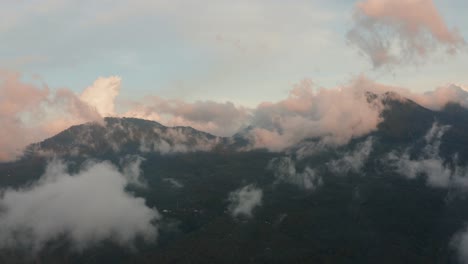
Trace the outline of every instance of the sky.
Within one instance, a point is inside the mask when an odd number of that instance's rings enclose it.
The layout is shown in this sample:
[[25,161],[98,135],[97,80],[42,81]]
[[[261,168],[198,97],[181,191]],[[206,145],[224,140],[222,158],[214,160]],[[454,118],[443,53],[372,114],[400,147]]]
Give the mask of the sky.
[[327,144],[341,144],[375,130],[380,121],[380,106],[370,104],[364,95],[368,90],[380,94],[393,91],[433,110],[439,110],[450,101],[468,107],[468,76],[465,69],[468,64],[468,17],[463,13],[468,7],[466,0],[347,0],[335,1],[313,0],[237,0],[158,0],[110,1],[32,0],[27,1],[1,1],[0,8],[0,161],[17,157],[27,145],[52,136],[71,126],[89,122],[103,122],[103,117],[109,116],[142,118],[159,122],[167,126],[188,126],[220,136],[230,136],[248,127],[256,127],[252,131],[257,147],[267,147],[278,151],[307,137],[323,137]]
[[[376,65],[349,36],[350,31],[369,22],[356,20],[356,11],[361,3],[376,1],[326,0],[293,0],[289,1],[269,0],[238,1],[210,0],[201,1],[183,0],[168,1],[164,0],[107,1],[34,0],[30,1],[2,1],[0,11],[0,68],[21,73],[23,79],[38,83],[45,83],[51,89],[67,88],[79,93],[100,77],[119,76],[123,84],[118,99],[136,99],[151,95],[192,101],[203,100],[229,101],[241,105],[254,106],[263,101],[274,101],[284,97],[293,86],[307,78],[320,87],[334,87],[344,84],[361,75],[385,84],[406,87],[415,91],[427,91],[449,83],[468,84],[466,69],[468,54],[464,46],[455,54],[446,55],[445,47],[436,47],[424,60],[404,61],[389,67]],[[461,38],[468,39],[468,17],[464,14],[468,4],[465,0],[398,0],[407,5],[419,1],[425,6],[433,3],[439,16],[450,31],[456,29]]]

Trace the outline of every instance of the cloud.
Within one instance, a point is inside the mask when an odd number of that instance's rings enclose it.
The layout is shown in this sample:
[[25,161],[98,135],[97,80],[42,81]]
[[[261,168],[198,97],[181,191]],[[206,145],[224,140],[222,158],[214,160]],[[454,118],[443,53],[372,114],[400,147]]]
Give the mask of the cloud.
[[[139,151],[143,153],[156,152],[163,154],[183,153],[201,151],[207,151],[211,150],[218,144],[220,139],[211,135],[199,132],[191,128],[183,127],[171,127],[169,128],[163,127],[158,124],[146,129],[140,126],[136,126],[130,123],[124,124],[126,122],[118,119],[113,122],[106,124],[107,129],[105,137],[105,141],[112,147],[115,152],[119,152],[122,145],[129,142],[135,142],[139,144]],[[89,142],[94,142],[93,138],[89,138]],[[127,135],[123,138],[121,135]]]
[[165,178],[161,180],[168,183],[171,185],[171,186],[177,189],[183,188],[184,186],[181,182],[173,178]]
[[108,111],[113,112],[113,102],[121,80],[116,77],[100,78],[92,86],[87,88],[82,96],[87,102],[70,90],[63,88],[51,90],[44,83],[40,86],[23,81],[20,73],[5,71],[0,71],[0,121],[2,128],[0,132],[0,161],[10,160],[16,158],[28,144],[42,140],[55,134],[71,126],[88,122],[102,123],[102,116],[100,112],[104,113]]
[[[231,102],[202,101],[188,102],[177,99],[169,99],[153,96],[125,105],[130,108],[123,112],[116,112],[115,98],[120,90],[120,77],[100,78],[83,92],[80,96],[67,89],[50,90],[46,85],[38,86],[22,81],[19,73],[3,72],[0,75],[0,120],[4,128],[0,132],[0,160],[8,160],[17,157],[26,145],[47,138],[73,125],[89,122],[97,122],[103,124],[102,114],[120,117],[133,117],[154,120],[168,126],[190,126],[199,130],[222,136],[231,136],[239,131],[250,143],[244,150],[265,148],[271,151],[284,151],[299,144],[303,147],[302,151],[306,154],[325,147],[333,147],[347,144],[351,139],[363,136],[377,129],[378,124],[382,121],[381,113],[385,108],[380,99],[390,96],[386,92],[391,91],[396,92],[391,99],[400,100],[410,99],[423,106],[435,110],[440,110],[449,102],[458,103],[468,108],[468,92],[458,85],[446,85],[425,93],[416,93],[406,88],[385,85],[360,76],[341,86],[327,88],[319,87],[307,79],[294,86],[287,98],[274,102],[264,102],[253,108],[236,105]],[[187,137],[184,128],[154,131],[151,137],[142,136],[142,133],[131,128],[126,130],[120,124],[116,123],[109,127],[129,134],[129,140],[139,140],[141,152],[173,153],[211,149],[216,141],[201,138]],[[111,130],[108,134],[108,141],[118,152],[119,144]],[[369,100],[368,91],[377,94],[379,100]],[[153,137],[155,133],[163,136]]]
[[253,213],[253,210],[257,207],[262,205],[262,201],[263,191],[257,188],[253,185],[248,185],[241,188],[230,193],[228,198],[230,203],[229,208],[230,213],[234,217],[244,216],[245,217],[252,217]]
[[461,230],[454,235],[450,244],[457,252],[460,263],[468,263],[468,226],[467,226],[462,230]]
[[146,180],[142,177],[141,165],[143,161],[145,161],[146,160],[142,157],[137,155],[126,155],[125,157],[121,158],[120,163],[121,167],[123,167],[123,174],[126,178],[129,184],[132,184],[138,187],[145,188],[147,188],[147,184]]
[[296,168],[295,161],[289,157],[281,157],[279,158],[275,158],[270,161],[267,167],[268,170],[272,171],[277,182],[281,182],[295,185],[302,189],[309,190],[314,190],[323,184],[323,180],[321,176],[314,170],[307,165],[301,173]]
[[466,108],[468,108],[468,91],[462,87],[458,85],[452,84],[439,87],[432,91],[427,92],[423,94],[415,95],[409,97],[420,104],[428,108],[435,110],[439,110],[443,108],[446,104],[451,103],[457,103]]
[[37,252],[43,248],[47,242],[63,237],[68,238],[72,243],[73,248],[77,250],[85,249],[103,240],[109,239],[123,246],[132,246],[133,242],[137,237],[141,237],[148,241],[154,241],[157,236],[157,227],[154,222],[160,218],[159,214],[155,208],[150,208],[145,205],[144,199],[135,197],[124,190],[129,183],[128,175],[122,174],[118,169],[108,162],[95,163],[91,162],[84,166],[75,174],[68,174],[66,164],[58,160],[54,160],[48,164],[46,171],[39,181],[31,186],[16,190],[8,189],[3,191],[0,200],[0,247],[25,247]]
[[100,118],[99,114],[82,102],[71,91],[64,89],[60,89],[52,93],[47,86],[38,87],[34,85],[23,82],[19,73],[9,72],[2,71],[0,74],[0,121],[2,128],[0,131],[0,160],[8,160],[16,157],[27,144],[37,141],[60,131],[71,124],[89,121],[98,121]]
[[449,103],[457,103],[464,107],[468,107],[468,91],[464,90],[460,85],[450,84],[438,87],[433,90],[425,92],[415,92],[408,88],[388,85],[376,82],[370,79],[362,75],[352,80],[349,86],[354,89],[358,88],[358,90],[372,92],[376,94],[383,94],[387,92],[394,92],[391,99],[402,100],[409,99],[424,107],[437,111],[441,110]]
[[86,88],[80,96],[80,99],[96,109],[101,116],[111,116],[115,115],[115,99],[119,93],[121,84],[121,78],[117,76],[112,76],[106,78],[100,77],[90,86]]
[[249,116],[249,112],[247,108],[241,106],[237,106],[230,102],[221,103],[212,101],[197,101],[192,103],[174,99],[166,99],[155,96],[153,96],[141,102],[133,102],[133,106],[130,110],[123,114],[124,116],[147,119],[157,121],[168,126],[190,126],[196,129],[211,133],[220,136],[224,136],[231,135],[237,131],[245,123]]
[[422,176],[426,177],[427,184],[434,187],[446,188],[450,187],[457,188],[464,188],[468,187],[468,170],[456,165],[450,166],[440,155],[440,150],[441,140],[446,131],[450,130],[450,126],[444,126],[434,123],[432,127],[426,134],[424,139],[427,145],[424,148],[420,153],[419,157],[413,158],[410,154],[410,148],[401,153],[394,152],[390,153],[387,159],[396,169],[400,174],[412,179]]
[[447,54],[454,54],[467,44],[456,29],[449,29],[444,20],[438,11],[432,0],[365,0],[357,3],[354,15],[354,27],[347,33],[347,38],[351,44],[356,46],[362,53],[370,59],[374,67],[377,68],[388,65],[394,65],[406,63],[413,63],[421,61],[427,57],[439,47],[444,48]]
[[372,85],[362,86],[356,81],[348,85],[330,89],[318,88],[310,81],[306,80],[296,86],[290,93],[288,98],[275,103],[269,102],[262,103],[255,109],[251,124],[253,128],[248,135],[253,142],[253,148],[267,148],[274,151],[281,151],[300,142],[305,139],[319,139],[327,145],[341,145],[356,137],[362,136],[376,129],[378,124],[382,121],[380,116],[383,106],[379,100],[369,102],[366,93],[367,89],[376,90]]
[[351,172],[357,173],[360,172],[366,161],[367,161],[372,150],[374,138],[370,137],[363,142],[362,142],[357,145],[353,151],[344,153],[342,158],[328,162],[327,165],[330,170],[335,173],[341,174],[345,174]]
[[[405,88],[386,85],[375,82],[362,75],[341,86],[328,88],[317,87],[312,81],[306,79],[293,87],[287,98],[276,102],[264,102],[253,108],[237,106],[230,102],[221,103],[212,101],[205,101],[187,102],[176,99],[166,99],[155,96],[147,98],[139,102],[132,102],[130,110],[120,115],[153,120],[169,126],[188,126],[217,135],[230,136],[238,132],[252,143],[243,150],[266,148],[271,151],[283,151],[299,143],[303,146],[309,145],[308,149],[302,151],[309,152],[326,147],[342,145],[348,143],[351,139],[363,136],[377,129],[378,124],[382,121],[381,113],[385,108],[381,100],[390,96],[387,92],[394,91],[402,96],[393,95],[391,99],[402,100],[406,97],[424,106],[434,110],[440,110],[449,102],[455,102],[468,107],[468,92],[454,85],[443,86],[426,93],[417,93]],[[162,154],[168,145],[164,142],[153,143],[148,139],[142,139],[141,151],[151,151],[156,146],[161,149]],[[377,94],[379,100],[369,100],[368,91]],[[320,142],[302,142],[306,139],[318,139]]]

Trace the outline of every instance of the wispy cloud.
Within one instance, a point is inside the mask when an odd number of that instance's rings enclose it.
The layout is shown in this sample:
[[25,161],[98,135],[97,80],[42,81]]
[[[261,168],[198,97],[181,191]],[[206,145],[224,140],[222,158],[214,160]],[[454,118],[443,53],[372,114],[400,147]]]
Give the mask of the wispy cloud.
[[374,139],[373,137],[369,137],[366,141],[359,143],[355,148],[355,149],[349,152],[343,153],[341,158],[328,162],[327,165],[330,171],[341,174],[345,174],[349,172],[359,173],[367,161],[372,150]]
[[200,101],[192,102],[187,102],[182,100],[161,98],[156,96],[149,97],[151,98],[146,98],[140,102],[133,102],[130,110],[124,113],[124,116],[148,119],[160,122],[168,126],[190,126],[196,129],[222,136],[229,136],[238,131],[240,127],[244,126],[250,115],[249,110],[245,107],[235,105],[231,102]]
[[270,161],[267,167],[268,170],[272,171],[277,183],[286,183],[295,185],[300,188],[307,190],[314,190],[323,184],[323,180],[321,176],[313,169],[308,166],[305,167],[301,173],[296,167],[295,161],[290,157],[281,157],[279,158],[275,158]]
[[420,153],[418,157],[411,157],[409,148],[402,153],[395,151],[389,154],[388,159],[398,172],[410,179],[414,179],[422,176],[426,178],[428,185],[435,187],[446,188],[464,188],[468,187],[468,170],[465,168],[457,166],[455,157],[452,165],[444,160],[440,155],[440,148],[442,137],[450,128],[449,126],[444,126],[437,123],[434,123],[432,127],[426,134],[424,139],[427,144]]
[[348,32],[347,37],[351,44],[355,45],[362,53],[370,59],[374,67],[377,68],[384,66],[420,62],[424,60],[439,47],[444,48],[447,54],[454,54],[465,46],[466,42],[456,29],[449,29],[436,7],[433,0],[365,0],[357,3],[354,18],[354,27]]

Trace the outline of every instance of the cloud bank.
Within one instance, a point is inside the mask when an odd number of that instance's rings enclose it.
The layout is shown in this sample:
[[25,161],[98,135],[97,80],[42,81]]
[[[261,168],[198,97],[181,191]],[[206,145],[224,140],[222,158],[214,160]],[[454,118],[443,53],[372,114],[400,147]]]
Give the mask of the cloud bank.
[[[102,122],[102,116],[99,111],[102,106],[104,110],[108,110],[112,108],[105,105],[106,101],[110,106],[110,99],[104,100],[99,99],[99,103],[91,104],[83,100],[73,92],[64,88],[57,89],[53,91],[45,85],[39,86],[25,82],[19,73],[12,72],[0,71],[0,122],[2,125],[0,132],[0,161],[13,159],[20,154],[25,146],[32,143],[53,135],[73,125],[89,122]],[[84,98],[105,94],[111,98],[115,97],[115,94],[104,92],[97,92],[101,90],[107,91],[119,86],[119,80],[113,77],[108,78],[110,79],[102,78],[91,87],[86,90]]]
[[88,163],[77,173],[72,175],[67,172],[67,164],[56,160],[49,163],[45,173],[38,182],[29,187],[16,190],[9,189],[2,192],[0,200],[0,247],[26,247],[36,252],[43,248],[47,242],[63,237],[68,238],[72,243],[74,249],[81,250],[94,245],[103,240],[111,240],[123,246],[132,246],[133,242],[137,237],[141,237],[148,241],[154,241],[158,233],[155,223],[160,217],[157,209],[146,207],[144,199],[135,197],[124,190],[129,182],[128,177],[133,178],[120,172],[117,168],[108,162],[94,163]]
[[152,97],[145,99],[141,102],[133,102],[130,110],[123,114],[124,116],[147,119],[153,120],[164,124],[168,126],[190,126],[196,129],[221,136],[229,136],[237,132],[239,128],[243,126],[248,119],[250,114],[248,108],[235,105],[231,102],[197,101],[193,103],[175,99],[166,99],[155,96]]
[[365,0],[357,3],[354,15],[354,27],[347,33],[347,38],[350,43],[355,46],[366,56],[370,59],[375,69],[384,66],[401,64],[406,63],[417,63],[422,61],[426,58],[438,48],[444,48],[446,53],[453,54],[457,52],[466,45],[466,42],[456,29],[450,29],[446,24],[443,18],[438,11],[433,0]]
[[248,185],[241,188],[230,193],[228,198],[230,203],[229,208],[228,206],[229,211],[233,217],[237,217],[242,216],[249,218],[253,216],[253,210],[257,207],[262,205],[262,201],[263,191],[257,188],[253,185]]
[[[338,146],[348,143],[351,139],[363,136],[375,130],[382,119],[380,114],[385,108],[381,101],[389,90],[400,94],[391,99],[400,100],[410,99],[423,106],[433,110],[440,110],[449,102],[458,103],[468,108],[468,92],[459,85],[454,84],[443,86],[427,93],[417,93],[403,87],[390,86],[372,81],[364,76],[360,76],[341,86],[327,88],[319,87],[309,80],[305,80],[293,87],[287,98],[274,102],[263,102],[253,109],[229,102],[200,101],[188,102],[177,99],[167,99],[154,96],[127,104],[128,110],[119,112],[120,106],[116,105],[116,98],[120,91],[120,77],[99,78],[79,96],[68,89],[51,90],[46,85],[38,86],[23,81],[20,74],[8,72],[0,72],[0,118],[3,128],[0,132],[0,161],[10,160],[18,156],[26,145],[45,139],[73,125],[89,122],[102,123],[102,115],[112,115],[116,117],[137,117],[156,121],[168,126],[188,126],[220,136],[230,136],[238,132],[250,142],[243,150],[263,148],[273,151],[283,151],[299,143],[304,144],[304,139],[313,139],[319,141],[309,145],[305,152],[318,148]],[[114,124],[112,129],[128,133],[131,139],[139,139],[141,152],[157,151],[163,153],[174,153],[211,148],[209,142],[195,142],[195,146],[185,143],[194,141],[183,134],[180,129],[153,132],[163,135],[155,138],[142,137],[138,131],[126,130],[118,124]],[[107,136],[117,150],[119,146],[118,142],[113,142],[114,134],[111,130]],[[369,100],[368,92],[376,93],[379,100]],[[83,142],[88,138],[83,135]]]
[[255,148],[267,148],[278,151],[298,143],[303,139],[312,138],[319,138],[327,144],[334,145],[346,144],[350,139],[364,135],[376,129],[381,120],[380,113],[383,109],[382,104],[378,101],[370,103],[362,86],[353,84],[332,89],[318,88],[310,81],[304,81],[295,87],[290,93],[288,98],[275,103],[267,102],[260,104],[254,112],[252,124],[254,128],[251,133]]

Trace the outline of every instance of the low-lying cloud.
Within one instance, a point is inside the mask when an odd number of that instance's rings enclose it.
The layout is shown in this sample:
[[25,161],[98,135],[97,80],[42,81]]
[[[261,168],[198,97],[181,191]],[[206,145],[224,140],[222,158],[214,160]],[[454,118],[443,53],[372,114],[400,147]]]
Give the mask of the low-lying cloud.
[[[25,146],[31,143],[42,140],[59,132],[73,125],[89,122],[102,122],[102,116],[99,111],[102,106],[101,101],[94,104],[90,104],[86,101],[82,100],[77,94],[67,89],[63,88],[52,91],[44,84],[40,86],[24,82],[20,73],[0,71],[0,122],[2,125],[0,132],[0,161],[10,160],[20,155]],[[119,85],[119,78],[110,77],[109,80],[105,78],[100,78],[88,91],[95,91],[84,94],[96,95],[97,90],[109,90],[105,84],[110,85],[114,87]]]
[[441,139],[446,131],[450,130],[450,127],[434,123],[432,127],[426,134],[424,139],[427,144],[417,157],[411,157],[409,148],[402,153],[394,152],[389,154],[388,159],[396,168],[399,173],[411,179],[422,176],[426,177],[427,184],[434,187],[446,188],[450,187],[457,188],[464,188],[468,187],[468,172],[465,168],[457,166],[457,164],[449,165],[440,155],[440,149]]
[[460,263],[468,263],[468,226],[462,230],[456,233],[453,237],[451,243],[451,245],[457,252]]
[[371,136],[365,141],[358,144],[353,151],[348,152],[344,153],[342,157],[338,159],[328,162],[327,165],[330,171],[340,174],[345,174],[350,172],[359,173],[363,167],[368,159],[370,154],[372,150],[374,140]]
[[152,97],[145,99],[141,102],[133,102],[131,109],[124,113],[124,116],[154,120],[168,126],[190,126],[196,129],[211,133],[220,136],[229,136],[238,131],[240,127],[244,126],[250,115],[248,108],[237,106],[231,102],[225,102],[223,103],[211,101],[205,101],[187,102],[175,99],[164,99],[153,95]]
[[[138,117],[156,121],[168,126],[189,126],[219,136],[230,136],[239,131],[249,142],[242,150],[265,148],[271,151],[284,151],[298,144],[310,147],[302,149],[308,153],[317,148],[340,146],[347,143],[352,139],[364,136],[377,129],[378,125],[382,120],[381,114],[385,107],[381,102],[387,91],[397,92],[401,97],[391,98],[397,100],[410,99],[423,106],[433,110],[440,110],[449,102],[457,103],[468,108],[468,92],[458,85],[447,85],[425,93],[416,93],[406,88],[385,85],[370,80],[364,76],[357,77],[347,84],[332,88],[319,87],[309,80],[305,80],[295,86],[290,92],[287,98],[274,102],[264,102],[253,108],[244,107],[228,102],[220,103],[212,101],[185,102],[181,100],[150,97],[130,104],[130,109],[123,112],[118,112],[115,99],[120,90],[120,77],[99,78],[80,95],[66,89],[51,90],[46,86],[38,86],[24,82],[19,74],[8,72],[0,72],[0,118],[3,128],[0,132],[0,161],[10,160],[20,155],[23,148],[29,144],[45,139],[73,125],[89,122],[103,124],[103,115]],[[149,138],[131,128],[125,129],[117,122],[108,129],[108,142],[117,152],[121,143],[114,140],[116,131],[127,133],[129,137],[116,137],[122,140],[140,140],[140,152],[174,153],[204,150],[210,150],[218,142],[208,139],[187,137],[182,128],[154,131]],[[378,95],[378,100],[369,100],[367,91]],[[94,139],[86,133],[82,135],[82,143]]]
[[305,81],[295,87],[290,93],[288,98],[275,103],[266,102],[259,105],[254,113],[252,124],[254,128],[250,134],[254,144],[254,148],[266,148],[276,151],[280,151],[299,142],[304,139],[317,138],[329,145],[341,145],[356,137],[362,136],[376,129],[378,124],[382,121],[380,116],[383,106],[380,101],[369,102],[363,87],[353,84],[332,89],[318,88],[311,82]]
[[147,207],[144,199],[135,197],[124,190],[132,177],[124,172],[134,171],[133,165],[129,164],[130,168],[122,173],[109,162],[90,162],[83,166],[79,172],[75,174],[67,173],[67,165],[61,161],[55,160],[48,164],[46,171],[39,181],[31,186],[15,190],[11,189],[3,190],[0,197],[0,247],[14,248],[18,247],[29,248],[34,252],[41,250],[48,242],[61,238],[66,238],[70,240],[74,249],[79,250],[85,249],[104,240],[110,240],[122,246],[132,246],[135,239],[139,236],[147,241],[155,241],[158,233],[156,221],[161,217],[156,209]]
[[249,218],[253,216],[253,210],[257,207],[262,205],[263,190],[257,188],[253,185],[247,185],[230,193],[228,198],[230,203],[229,208],[228,206],[229,211],[233,217],[237,217],[241,216]]
[[359,49],[364,55],[370,59],[374,68],[405,63],[418,63],[422,61],[439,48],[443,48],[447,54],[454,54],[467,44],[457,29],[450,29],[445,22],[432,0],[365,0],[357,3],[354,15],[354,27],[348,32],[347,37],[348,41]]
[[302,172],[299,172],[296,167],[295,161],[290,157],[278,157],[280,158],[275,158],[270,161],[267,167],[268,170],[272,171],[277,183],[285,183],[294,185],[302,189],[309,190],[314,190],[323,184],[323,180],[321,176],[313,169],[308,166],[305,167]]

